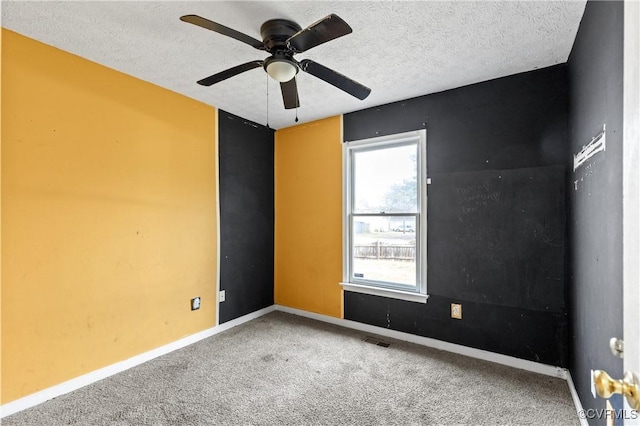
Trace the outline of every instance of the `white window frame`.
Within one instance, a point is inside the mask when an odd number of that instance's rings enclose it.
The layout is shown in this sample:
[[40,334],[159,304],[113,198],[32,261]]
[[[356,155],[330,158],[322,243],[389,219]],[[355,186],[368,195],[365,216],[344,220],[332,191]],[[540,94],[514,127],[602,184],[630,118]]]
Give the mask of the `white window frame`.
[[[342,154],[343,168],[342,174],[343,206],[343,279],[341,283],[342,290],[422,303],[426,303],[428,298],[427,289],[427,173],[426,129],[415,131],[354,141],[343,142],[343,150]],[[409,290],[399,289],[395,286],[382,283],[374,283],[353,278],[351,267],[352,230],[351,226],[353,186],[352,167],[352,152],[357,151],[381,149],[404,143],[417,143],[417,170],[418,210],[416,222],[416,254],[417,284],[415,290]]]

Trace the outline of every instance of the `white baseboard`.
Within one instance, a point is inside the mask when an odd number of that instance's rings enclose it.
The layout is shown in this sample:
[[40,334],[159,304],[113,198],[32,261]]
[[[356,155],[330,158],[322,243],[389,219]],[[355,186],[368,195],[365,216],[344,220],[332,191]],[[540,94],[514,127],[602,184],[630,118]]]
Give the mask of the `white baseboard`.
[[27,396],[0,406],[0,419],[10,415],[42,403],[54,398],[68,393],[93,383],[124,371],[148,361],[182,348],[246,322],[250,321],[275,310],[275,306],[273,305],[233,320],[194,334],[120,362],[107,366],[59,384]]
[[276,305],[272,305],[267,307],[227,322],[220,324],[216,327],[216,334],[227,330],[267,314],[276,310]]
[[584,412],[581,402],[569,371],[567,371],[567,376],[566,378],[575,407],[579,417],[581,426],[589,426],[588,422],[585,416],[580,414]]
[[566,379],[567,375],[567,370],[562,368],[548,365],[474,348],[464,346],[443,341],[379,327],[344,319],[337,318],[305,311],[280,305],[276,305],[276,310],[293,314],[329,323],[365,332],[379,335],[413,343],[458,354],[488,361],[545,375]]

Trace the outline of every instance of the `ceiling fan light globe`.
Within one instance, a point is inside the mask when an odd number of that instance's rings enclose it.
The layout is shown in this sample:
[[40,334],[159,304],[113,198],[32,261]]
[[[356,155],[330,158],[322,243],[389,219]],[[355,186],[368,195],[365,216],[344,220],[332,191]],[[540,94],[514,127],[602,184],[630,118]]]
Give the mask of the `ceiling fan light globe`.
[[293,64],[289,62],[277,60],[273,60],[266,67],[267,73],[275,80],[282,83],[287,82],[294,78],[297,73],[297,67]]

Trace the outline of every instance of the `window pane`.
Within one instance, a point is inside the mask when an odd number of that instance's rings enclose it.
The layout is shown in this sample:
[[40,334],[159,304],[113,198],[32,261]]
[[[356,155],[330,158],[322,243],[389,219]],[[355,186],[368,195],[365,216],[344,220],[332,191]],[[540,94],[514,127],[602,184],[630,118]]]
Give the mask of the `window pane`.
[[380,281],[405,286],[416,286],[416,216],[390,216],[386,215],[372,216],[362,216],[354,215],[352,226],[353,233],[352,256],[352,281]]
[[353,188],[354,213],[413,213],[418,211],[417,182],[417,144],[411,144],[367,151],[353,151],[353,162],[354,183]]

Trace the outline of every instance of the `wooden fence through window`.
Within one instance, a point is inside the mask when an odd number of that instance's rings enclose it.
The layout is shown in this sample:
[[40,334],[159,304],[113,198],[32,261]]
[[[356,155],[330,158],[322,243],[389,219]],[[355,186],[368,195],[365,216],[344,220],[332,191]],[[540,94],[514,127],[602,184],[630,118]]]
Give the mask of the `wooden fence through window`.
[[376,241],[375,243],[363,245],[359,244],[353,246],[354,252],[353,254],[354,258],[379,259],[408,260],[415,260],[416,249],[415,245],[389,245]]

